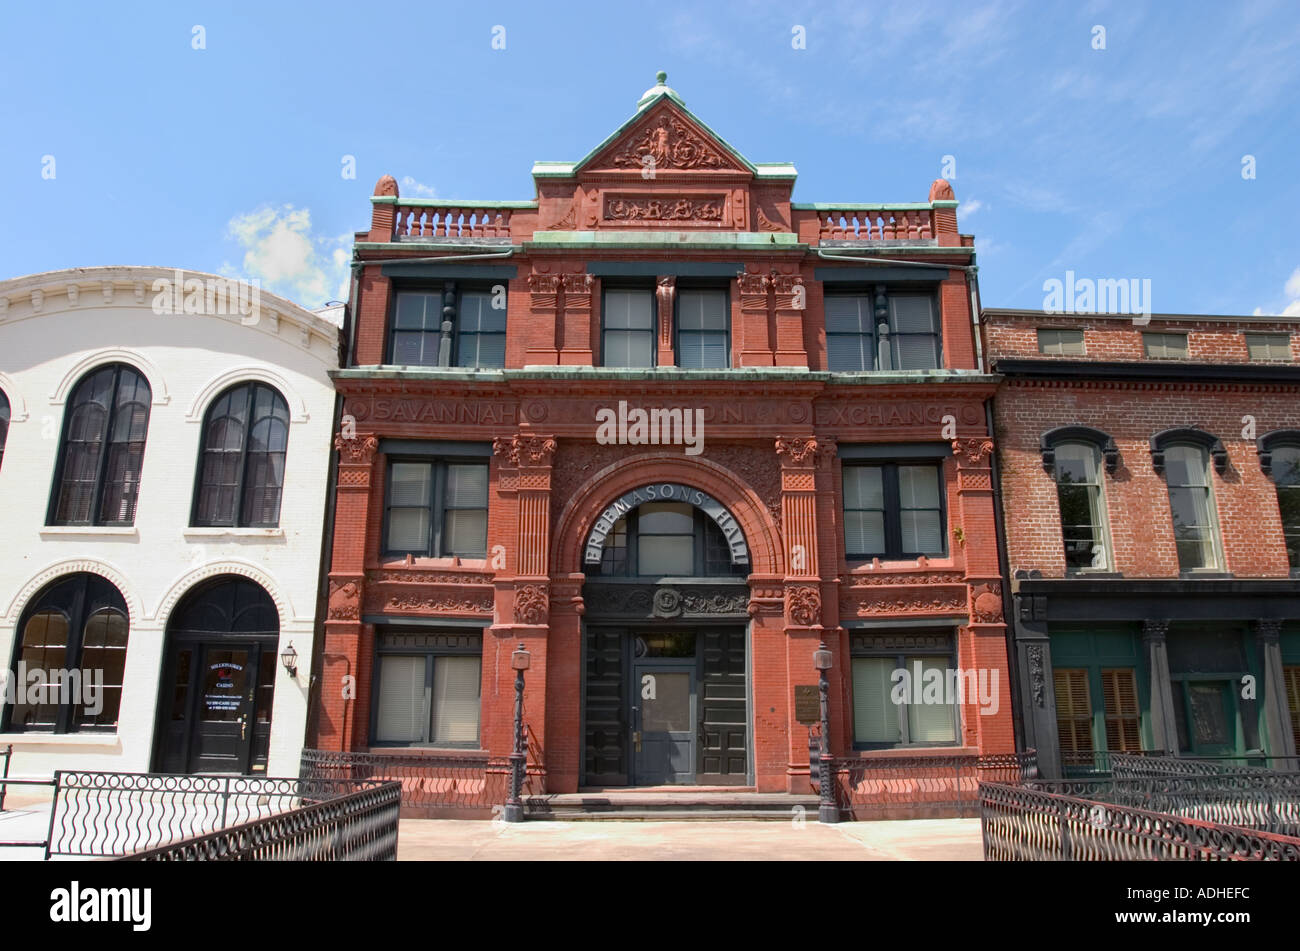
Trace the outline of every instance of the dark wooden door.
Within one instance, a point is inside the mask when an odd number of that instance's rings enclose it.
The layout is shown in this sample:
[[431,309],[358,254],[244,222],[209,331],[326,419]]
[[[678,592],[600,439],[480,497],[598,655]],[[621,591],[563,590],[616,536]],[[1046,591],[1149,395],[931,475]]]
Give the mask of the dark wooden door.
[[742,627],[730,630],[707,631],[702,633],[700,706],[697,783],[709,785],[744,785],[747,781],[747,750],[748,718],[747,713],[745,632]]
[[696,671],[693,663],[668,665],[661,661],[636,663],[633,668],[633,782],[638,785],[691,784],[695,782],[696,704]]
[[585,784],[592,786],[626,785],[629,780],[627,749],[629,729],[624,675],[625,641],[621,631],[592,629],[587,632],[586,665],[584,695]]
[[192,717],[189,771],[197,773],[249,773],[252,746],[256,693],[261,666],[259,645],[230,646],[219,644],[203,644],[200,654],[201,660],[198,675],[198,693]]

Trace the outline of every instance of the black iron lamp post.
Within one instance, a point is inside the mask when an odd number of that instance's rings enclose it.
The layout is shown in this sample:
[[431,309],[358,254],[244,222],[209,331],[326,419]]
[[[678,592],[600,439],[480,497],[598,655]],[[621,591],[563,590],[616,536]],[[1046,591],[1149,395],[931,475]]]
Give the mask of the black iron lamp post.
[[823,641],[813,655],[814,667],[818,670],[819,678],[820,711],[821,725],[819,768],[820,799],[818,817],[820,823],[839,823],[839,812],[832,787],[833,777],[829,738],[829,689],[828,672],[832,663],[832,654]]
[[520,822],[524,820],[524,809],[521,797],[523,779],[526,757],[524,750],[523,715],[524,671],[529,670],[531,656],[525,647],[524,642],[520,642],[519,646],[511,655],[511,667],[516,671],[515,688],[514,734],[513,750],[509,757],[511,769],[510,794],[504,810],[504,822]]

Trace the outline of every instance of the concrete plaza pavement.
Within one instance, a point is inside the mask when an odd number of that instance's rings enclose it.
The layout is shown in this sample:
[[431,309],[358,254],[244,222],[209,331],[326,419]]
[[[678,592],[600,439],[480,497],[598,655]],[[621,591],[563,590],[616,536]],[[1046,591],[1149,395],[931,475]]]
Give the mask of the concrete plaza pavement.
[[954,819],[854,822],[821,826],[814,817],[801,821],[531,821],[515,824],[493,821],[403,819],[399,829],[398,860],[482,861],[505,860],[590,860],[675,861],[692,860],[845,861],[982,860],[980,820]]

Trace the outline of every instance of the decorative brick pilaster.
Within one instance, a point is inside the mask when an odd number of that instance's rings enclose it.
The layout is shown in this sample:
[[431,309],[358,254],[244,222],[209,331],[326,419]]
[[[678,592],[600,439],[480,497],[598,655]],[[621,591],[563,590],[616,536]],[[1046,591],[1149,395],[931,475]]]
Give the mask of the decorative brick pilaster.
[[560,337],[558,343],[560,363],[566,365],[580,365],[591,366],[595,363],[592,336],[592,320],[595,279],[591,274],[581,273],[562,275],[563,296],[562,313],[559,329]]
[[807,308],[807,290],[800,275],[774,275],[769,279],[774,293],[775,353],[774,360],[776,366],[808,367],[808,358],[804,342],[804,318]]
[[529,324],[524,331],[526,365],[555,365],[558,361],[558,351],[556,340],[557,315],[561,275],[532,272],[527,277],[530,295],[530,315]]
[[768,276],[756,273],[743,273],[737,278],[740,307],[740,366],[772,366],[774,362],[774,340],[775,330],[772,320],[769,294],[770,284]]

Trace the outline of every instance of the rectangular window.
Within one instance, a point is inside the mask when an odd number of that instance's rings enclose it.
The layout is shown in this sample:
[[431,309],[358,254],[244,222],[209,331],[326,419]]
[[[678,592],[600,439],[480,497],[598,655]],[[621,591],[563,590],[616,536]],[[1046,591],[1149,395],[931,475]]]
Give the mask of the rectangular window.
[[883,465],[845,465],[843,469],[844,512],[846,556],[850,558],[899,558],[941,555],[946,552],[941,466],[934,464],[907,464],[892,463]]
[[1080,330],[1058,329],[1039,329],[1037,332],[1039,352],[1043,354],[1080,356],[1085,354],[1084,341],[1084,332]]
[[390,343],[389,364],[411,366],[437,366],[439,362],[442,296],[441,291],[398,291],[395,295],[394,312]]
[[1290,338],[1289,334],[1257,333],[1245,333],[1249,357],[1253,361],[1291,361]]
[[1283,671],[1291,726],[1295,740],[1300,746],[1300,666],[1284,666]]
[[854,638],[852,666],[854,744],[856,748],[949,745],[956,743],[959,718],[957,706],[962,694],[958,670],[954,663],[952,635],[922,635],[903,638],[912,646],[905,654],[888,648],[892,643],[896,648],[899,638],[890,636],[860,635]]
[[488,467],[487,463],[390,460],[389,464],[384,550],[388,554],[405,554],[483,558],[486,553]]
[[382,633],[379,640],[376,662],[373,739],[376,744],[400,746],[431,745],[441,747],[475,748],[479,745],[481,677],[481,634]]
[[1093,766],[1092,709],[1087,669],[1071,669],[1057,668],[1053,670],[1056,705],[1058,734],[1063,766]]
[[678,289],[677,294],[677,362],[680,367],[688,369],[713,369],[728,368],[730,360],[729,343],[728,296],[725,290],[707,289]]
[[1218,567],[1217,536],[1209,478],[1208,454],[1202,447],[1191,445],[1174,445],[1165,449],[1165,472],[1180,570],[1212,569]]
[[456,317],[457,336],[456,340],[457,366],[475,368],[500,368],[505,366],[506,310],[504,293],[496,294],[487,290],[466,290],[460,294]]
[[602,343],[602,364],[607,367],[649,368],[655,366],[655,297],[653,289],[612,289],[604,291]]
[[1300,446],[1278,446],[1273,448],[1271,455],[1271,470],[1277,493],[1279,509],[1290,567],[1294,571],[1300,568]]
[[1063,442],[1054,447],[1055,473],[1067,572],[1095,569],[1107,570],[1110,562],[1106,544],[1104,507],[1099,469],[1099,453],[1095,446],[1081,442]]
[[1188,338],[1186,333],[1163,333],[1147,332],[1142,334],[1145,357],[1149,359],[1188,359]]
[[851,372],[878,369],[912,370],[937,368],[940,364],[941,338],[934,295],[926,293],[894,293],[887,293],[887,318],[877,327],[873,294],[826,294],[824,308],[828,369],[833,372]]

